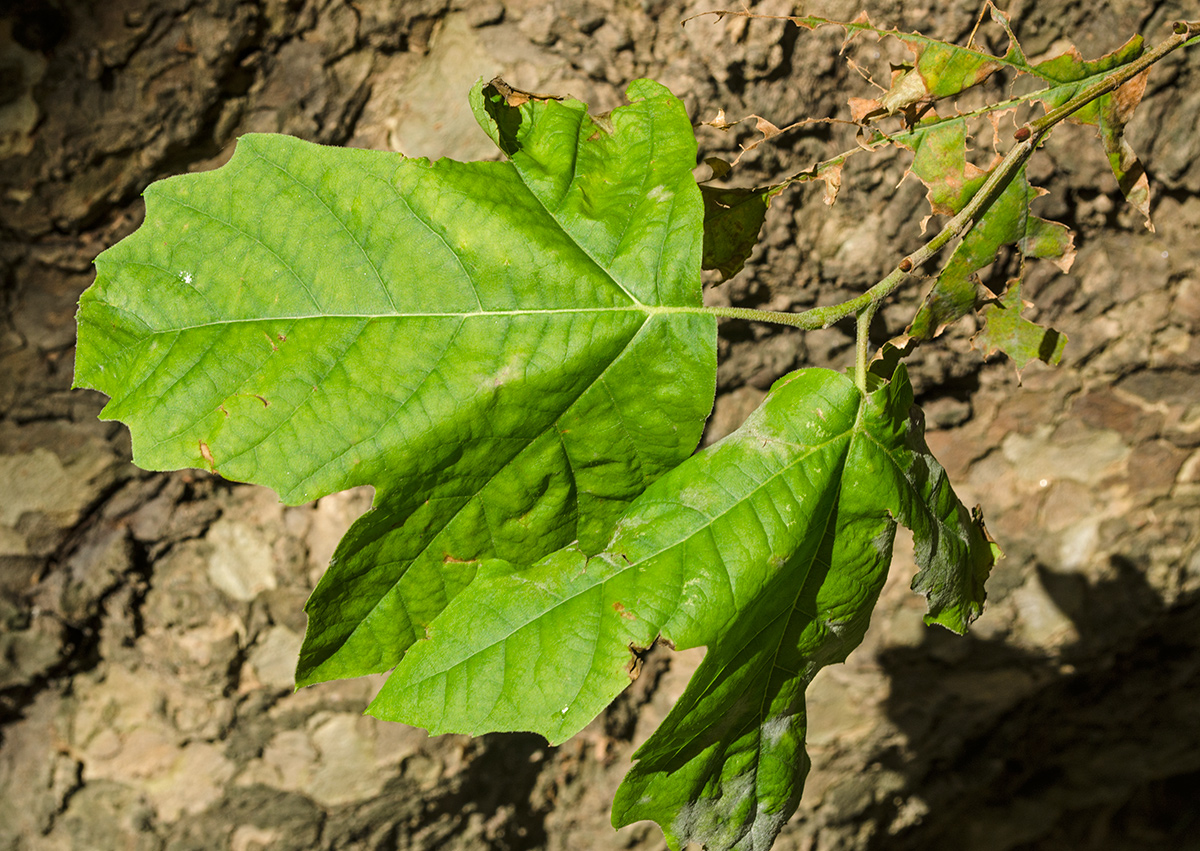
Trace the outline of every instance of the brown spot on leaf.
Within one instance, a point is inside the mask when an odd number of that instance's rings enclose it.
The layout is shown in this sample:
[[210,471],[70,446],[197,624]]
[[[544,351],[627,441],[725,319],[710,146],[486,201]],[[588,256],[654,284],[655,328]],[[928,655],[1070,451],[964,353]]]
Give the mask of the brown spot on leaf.
[[634,620],[636,619],[634,615],[626,610],[624,606],[621,602],[617,601],[612,604],[612,608],[623,618],[627,620]]
[[644,659],[635,652],[626,666],[626,670],[631,681],[637,680],[640,675]]
[[886,112],[878,99],[873,99],[852,97],[847,100],[851,110],[851,119],[855,122],[862,122],[868,119],[882,115]]
[[764,134],[764,139],[770,139],[778,135],[782,132],[778,127],[766,119],[759,116],[755,116],[756,120],[756,130]]
[[199,449],[201,456],[208,465],[211,470],[215,471],[215,461],[208,445],[203,441],[199,441]]
[[835,202],[839,193],[842,183],[843,164],[839,163],[830,166],[821,173],[820,178],[824,183],[823,202],[826,206],[832,206]]
[[899,71],[894,73],[891,88],[880,100],[881,107],[890,115],[904,112],[909,108],[918,104],[929,95],[929,90],[924,80],[914,68],[907,71]]
[[703,125],[713,127],[722,130],[728,130],[739,122],[728,122],[723,108],[719,108],[716,116],[711,121],[702,122]]
[[640,675],[645,658],[649,651],[650,647],[643,647],[631,641],[628,646],[631,653],[631,657],[625,668],[629,676],[631,681],[636,680]]
[[546,101],[560,101],[565,99],[561,96],[523,91],[509,85],[499,77],[495,77],[490,81],[489,85],[498,91],[504,99],[506,104],[511,107],[518,107],[533,100]]

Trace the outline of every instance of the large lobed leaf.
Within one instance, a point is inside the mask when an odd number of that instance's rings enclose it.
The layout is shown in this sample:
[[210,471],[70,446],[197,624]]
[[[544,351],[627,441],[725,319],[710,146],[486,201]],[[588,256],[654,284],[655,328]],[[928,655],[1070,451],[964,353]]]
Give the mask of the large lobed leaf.
[[702,207],[694,178],[695,140],[684,108],[662,85],[640,80],[629,87],[630,104],[597,123],[580,103],[534,100],[510,107],[496,87],[477,87],[471,99],[480,122],[510,159],[506,162],[430,162],[388,153],[326,148],[279,136],[243,136],[230,163],[214,172],[171,178],[148,188],[146,224],[97,259],[98,280],[80,300],[76,386],[93,387],[112,397],[101,416],[129,423],[137,464],[149,468],[207,467],[228,478],[269,485],[291,504],[365,483],[376,487],[374,506],[346,535],[308,605],[310,621],[298,673],[300,684],[388,670],[442,608],[474,578],[479,559],[495,556],[528,563],[577,539],[585,551],[602,548],[626,505],[652,481],[692,453],[712,404],[715,382],[715,320],[699,314]]
[[692,841],[716,849],[767,849],[798,803],[808,762],[804,752],[804,688],[821,666],[842,660],[861,640],[889,564],[896,520],[913,529],[920,570],[913,587],[929,596],[929,620],[961,632],[982,610],[983,584],[996,554],[982,526],[955,497],[941,468],[924,447],[921,423],[912,417],[912,390],[901,367],[892,381],[865,399],[845,376],[826,370],[801,370],[783,379],[741,429],[663,476],[634,501],[604,552],[590,558],[571,546],[528,568],[494,560],[481,564],[479,577],[431,623],[427,637],[413,646],[370,708],[373,715],[420,725],[437,733],[519,729],[539,732],[556,744],[582,728],[629,683],[632,653],[660,635],[679,648],[707,645],[708,654],[679,703],[642,749],[613,806],[616,826],[650,818],[661,824],[672,848]]
[[[205,466],[231,478],[269,484],[291,503],[363,483],[376,486],[375,507],[351,528],[309,603],[310,624],[297,677],[301,683],[395,669],[369,711],[441,732],[526,729],[560,742],[587,724],[629,681],[636,653],[660,636],[677,647],[708,646],[706,659],[676,709],[643,748],[615,803],[614,823],[654,818],[674,846],[696,840],[712,848],[766,849],[797,804],[805,773],[803,692],[816,669],[843,658],[861,639],[887,568],[896,521],[913,528],[920,568],[913,587],[929,597],[929,619],[961,632],[979,612],[994,552],[979,521],[958,502],[924,445],[904,370],[867,397],[837,372],[805,369],[784,379],[740,431],[689,460],[714,394],[714,321],[698,312],[703,204],[691,174],[696,149],[683,107],[659,85],[643,81],[630,86],[631,105],[594,121],[581,104],[532,98],[510,105],[501,89],[480,86],[471,97],[479,121],[509,159],[507,163],[431,163],[388,154],[325,149],[281,137],[247,136],[222,170],[163,181],[147,190],[147,224],[98,259],[98,281],[81,299],[76,382],[110,394],[104,417],[129,422],[137,462],[150,468]],[[734,264],[755,227],[709,227],[729,238]]]

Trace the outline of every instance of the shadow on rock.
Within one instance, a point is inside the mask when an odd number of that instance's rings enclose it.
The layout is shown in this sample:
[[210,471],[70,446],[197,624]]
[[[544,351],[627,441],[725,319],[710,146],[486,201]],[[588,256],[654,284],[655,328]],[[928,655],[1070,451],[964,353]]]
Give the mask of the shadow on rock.
[[1054,658],[1034,654],[997,640],[958,637],[931,629],[920,647],[886,650],[879,660],[893,681],[887,714],[907,736],[909,749],[880,754],[879,763],[906,776],[908,785],[874,814],[881,826],[868,847],[877,850],[956,848],[968,851],[1111,851],[1200,849],[1200,649],[1200,595],[1190,595],[1165,606],[1132,563],[1114,559],[1112,579],[1090,586],[1081,578],[1038,570],[1043,588],[1074,624],[1079,637]]

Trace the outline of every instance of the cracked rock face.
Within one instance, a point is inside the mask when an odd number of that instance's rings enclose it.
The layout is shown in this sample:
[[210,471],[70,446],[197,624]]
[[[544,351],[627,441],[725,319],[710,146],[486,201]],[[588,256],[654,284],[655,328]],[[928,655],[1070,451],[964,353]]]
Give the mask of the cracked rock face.
[[[138,225],[141,190],[154,178],[221,164],[242,132],[285,132],[320,142],[469,159],[493,155],[465,106],[469,84],[499,74],[525,90],[571,93],[601,111],[619,105],[626,82],[650,75],[682,96],[694,121],[759,113],[781,126],[803,115],[835,115],[860,81],[839,59],[836,33],[802,34],[778,21],[678,22],[706,7],[684,2],[368,0],[222,2],[25,0],[0,9],[0,582],[0,850],[135,849],[662,848],[653,825],[611,831],[607,809],[632,752],[668,711],[704,652],[651,652],[636,683],[581,735],[555,750],[535,736],[439,737],[361,716],[378,677],[293,691],[292,669],[305,624],[302,606],[344,530],[369,504],[369,492],[349,492],[290,509],[265,490],[226,483],[198,471],[153,475],[132,467],[124,428],[97,420],[101,396],[71,389],[75,301],[92,278],[90,259]],[[966,640],[924,627],[902,546],[864,646],[844,665],[823,671],[809,693],[811,773],[800,809],[779,840],[778,849],[1181,849],[1194,840],[1200,771],[1200,211],[1199,53],[1190,51],[1159,68],[1129,136],[1154,177],[1156,234],[1147,232],[1120,199],[1098,146],[1079,128],[1063,127],[1041,157],[1037,179],[1051,189],[1039,212],[1075,226],[1079,253],[1070,275],[1034,266],[1021,293],[1071,339],[1060,369],[982,361],[964,327],[923,348],[910,367],[935,450],[967,505],[979,502],[1008,557],[993,573],[986,612]],[[827,209],[816,187],[775,198],[762,243],[743,274],[707,292],[713,303],[795,310],[859,293],[918,243],[923,193],[890,152],[847,178],[838,204]],[[730,322],[721,326],[719,396],[706,440],[733,431],[778,376],[801,365],[843,367],[853,356],[847,328],[802,334]],[[1031,57],[1068,35],[1091,57],[1138,30],[1155,39],[1178,10],[1051,3],[1017,12],[1016,29]],[[976,8],[943,3],[867,5],[876,21],[959,40],[973,28]],[[830,151],[822,133],[796,133],[755,149],[743,160],[748,184],[794,173]],[[728,154],[752,135],[700,127],[701,156]],[[915,289],[880,314],[880,338],[902,331],[920,294]],[[803,11],[850,19],[859,6],[831,1]],[[796,11],[786,0],[757,4],[771,15]]]

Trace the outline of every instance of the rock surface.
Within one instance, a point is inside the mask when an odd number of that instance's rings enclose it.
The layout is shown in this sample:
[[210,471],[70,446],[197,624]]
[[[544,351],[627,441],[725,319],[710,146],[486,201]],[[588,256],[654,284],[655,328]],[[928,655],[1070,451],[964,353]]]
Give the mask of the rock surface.
[[[694,120],[758,113],[782,125],[804,115],[835,115],[859,81],[838,58],[836,33],[805,34],[779,21],[678,22],[707,5],[676,0],[454,0],[314,0],[239,2],[22,0],[0,11],[0,435],[0,849],[659,849],[664,842],[652,824],[612,831],[607,810],[634,748],[668,711],[702,654],[653,651],[638,682],[583,733],[557,749],[532,736],[440,737],[360,716],[378,680],[328,684],[293,693],[292,668],[304,623],[302,605],[344,529],[370,502],[360,491],[286,509],[272,493],[195,473],[149,474],[132,467],[124,428],[98,421],[99,394],[70,390],[75,301],[91,279],[90,259],[139,223],[139,193],[152,179],[222,163],[239,133],[264,130],[421,156],[489,157],[493,151],[466,111],[465,88],[497,73],[525,90],[570,92],[600,111],[619,105],[627,81],[651,75],[683,97]],[[1008,556],[992,575],[987,612],[968,639],[925,628],[901,547],[867,641],[845,665],[823,671],[810,691],[812,770],[800,809],[776,845],[782,849],[1183,849],[1195,846],[1200,775],[1200,103],[1200,54],[1191,51],[1158,68],[1130,138],[1153,172],[1157,232],[1149,234],[1122,202],[1099,149],[1082,130],[1064,128],[1043,155],[1038,178],[1052,189],[1041,211],[1075,226],[1080,254],[1069,275],[1034,267],[1022,294],[1071,339],[1062,368],[1033,364],[1019,377],[1005,360],[983,361],[960,329],[920,352],[911,367],[930,424],[929,441],[968,504],[980,503]],[[862,291],[918,242],[923,193],[888,153],[848,175],[841,200],[827,209],[814,188],[776,199],[763,241],[745,273],[708,291],[711,302],[793,310]],[[843,367],[852,357],[849,328],[803,334],[731,322],[722,325],[718,400],[708,439],[732,431],[778,376],[800,365]],[[1181,8],[1050,3],[1014,6],[1017,30],[1032,57],[1068,35],[1091,57],[1138,30],[1157,39]],[[974,5],[868,3],[875,20],[959,40],[974,26]],[[745,157],[747,183],[794,173],[830,150],[823,133],[797,132]],[[754,134],[700,129],[704,152],[727,154]],[[918,293],[880,315],[879,341],[904,329]],[[804,9],[849,19],[859,7],[839,0]],[[763,0],[758,12],[792,13],[788,0]]]

